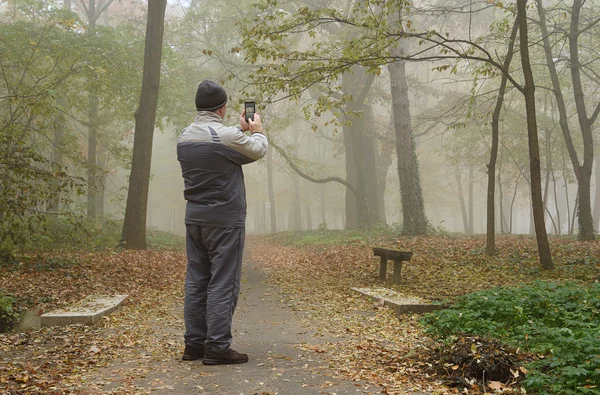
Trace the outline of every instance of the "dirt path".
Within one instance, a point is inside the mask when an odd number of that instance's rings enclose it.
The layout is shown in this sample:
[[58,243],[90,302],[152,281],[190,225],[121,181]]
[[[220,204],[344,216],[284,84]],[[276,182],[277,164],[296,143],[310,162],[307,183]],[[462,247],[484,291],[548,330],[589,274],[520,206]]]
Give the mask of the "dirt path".
[[178,300],[172,305],[171,318],[155,321],[153,336],[156,344],[166,344],[165,354],[161,356],[159,351],[141,347],[128,350],[123,357],[100,369],[90,377],[86,378],[90,383],[89,393],[147,391],[158,394],[195,394],[258,395],[279,394],[380,394],[382,389],[367,383],[335,380],[327,375],[327,371],[321,368],[324,363],[315,352],[303,352],[303,344],[309,343],[313,346],[321,342],[336,340],[322,335],[314,337],[316,331],[304,324],[282,303],[275,290],[265,285],[262,273],[253,265],[245,263],[242,284],[242,291],[234,319],[234,349],[250,354],[250,360],[247,364],[227,366],[205,366],[199,361],[187,362],[181,361],[183,321],[181,304]]

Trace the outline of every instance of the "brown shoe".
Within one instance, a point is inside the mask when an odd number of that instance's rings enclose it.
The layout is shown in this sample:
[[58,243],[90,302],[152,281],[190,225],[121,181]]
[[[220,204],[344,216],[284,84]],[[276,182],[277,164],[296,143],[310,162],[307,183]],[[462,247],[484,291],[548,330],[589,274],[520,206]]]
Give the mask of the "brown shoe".
[[239,353],[235,350],[231,349],[225,352],[218,352],[214,351],[210,348],[207,348],[204,355],[203,364],[208,365],[236,364],[239,364],[248,362],[248,354]]
[[182,360],[187,361],[191,361],[200,359],[204,358],[205,352],[205,346],[203,345],[196,347],[186,344],[182,358]]

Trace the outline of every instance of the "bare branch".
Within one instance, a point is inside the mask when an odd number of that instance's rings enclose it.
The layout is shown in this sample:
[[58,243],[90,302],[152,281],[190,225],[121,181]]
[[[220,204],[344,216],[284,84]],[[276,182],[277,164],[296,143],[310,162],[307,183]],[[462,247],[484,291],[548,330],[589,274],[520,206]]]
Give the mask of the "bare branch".
[[592,28],[599,23],[600,23],[600,17],[598,18],[592,22],[587,26],[580,30],[579,31],[577,34],[580,35],[587,31],[588,30]]
[[339,177],[329,177],[321,179],[318,179],[306,174],[300,169],[295,164],[287,154],[284,149],[280,147],[272,141],[268,143],[278,152],[280,156],[284,158],[290,167],[301,177],[305,179],[314,183],[323,183],[336,182],[341,184],[347,187],[351,191],[356,195],[356,188],[345,180]]
[[97,13],[96,17],[98,18],[110,5],[114,0],[108,0],[106,4],[103,6],[101,8]]
[[84,0],[80,0],[80,2],[83,7],[86,14],[86,16],[90,17],[89,16],[89,11],[87,5],[86,5]]
[[591,126],[592,125],[595,123],[595,122],[597,118],[600,113],[600,103],[598,103],[598,104],[596,107],[594,112],[589,121]]

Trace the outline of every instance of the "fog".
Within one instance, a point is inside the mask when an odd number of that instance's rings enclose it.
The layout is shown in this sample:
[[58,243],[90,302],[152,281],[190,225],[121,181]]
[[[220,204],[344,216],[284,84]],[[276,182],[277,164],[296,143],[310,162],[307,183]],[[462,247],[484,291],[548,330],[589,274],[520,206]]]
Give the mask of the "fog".
[[[315,229],[346,229],[361,226],[391,226],[400,234],[404,226],[403,195],[398,168],[412,155],[397,153],[397,138],[408,128],[419,168],[411,173],[422,192],[425,216],[432,232],[486,233],[493,114],[516,11],[515,3],[458,1],[416,1],[398,11],[390,3],[358,2],[289,2],[252,7],[252,2],[222,1],[216,2],[168,1],[158,122],[154,135],[147,226],[183,235],[185,206],[182,177],[176,153],[177,136],[195,117],[194,97],[197,84],[206,78],[222,82],[230,95],[225,125],[237,125],[244,99],[256,99],[272,155],[244,167],[247,196],[247,233]],[[576,102],[578,88],[571,72],[574,65],[567,32],[573,21],[560,10],[562,1],[530,2],[529,17],[536,22],[545,10],[554,64],[562,90],[566,119],[561,112],[538,23],[529,23],[529,47],[536,88],[537,130],[546,231],[551,234],[577,234],[580,185],[573,164],[573,152],[583,172],[591,169],[589,198],[595,231],[600,227],[600,196],[599,133],[596,120],[600,103],[599,6],[584,3],[580,23],[579,65],[584,106]],[[111,45],[97,41],[99,57],[93,71],[104,86],[95,89],[99,104],[97,134],[105,160],[96,162],[98,174],[104,175],[100,217],[123,219],[133,137],[133,118],[141,82],[142,49],[146,2],[114,0],[98,20],[98,37],[110,36]],[[500,112],[498,152],[495,173],[495,229],[498,234],[530,234],[534,233],[531,194],[530,149],[518,33],[513,60],[506,72],[510,77]],[[52,87],[66,103],[56,101],[66,125],[72,155],[68,160],[71,171],[85,179],[90,125],[85,107],[89,94],[84,91],[78,99],[77,90],[87,86],[78,76]],[[62,9],[66,2],[54,1],[39,2],[38,10],[22,1],[0,2],[3,25],[46,18],[45,10]],[[72,11],[80,17],[81,32],[88,31],[84,2],[73,2]],[[73,196],[72,210],[84,213],[87,195]],[[580,115],[585,107],[595,147],[591,147]],[[2,90],[7,93],[16,86],[5,76]],[[405,92],[403,112],[393,89]],[[400,13],[402,30],[394,26],[393,12]],[[370,49],[384,41],[376,60]],[[80,59],[73,59],[73,70],[85,69]],[[269,190],[269,165],[272,170],[272,197]],[[340,180],[352,184],[359,192],[352,192]],[[571,142],[565,142],[565,128],[569,130]],[[340,14],[320,11],[327,6]],[[271,57],[278,47],[282,57]],[[50,147],[40,150],[50,158]],[[369,19],[367,9],[379,17]],[[396,71],[405,76],[398,82]]]

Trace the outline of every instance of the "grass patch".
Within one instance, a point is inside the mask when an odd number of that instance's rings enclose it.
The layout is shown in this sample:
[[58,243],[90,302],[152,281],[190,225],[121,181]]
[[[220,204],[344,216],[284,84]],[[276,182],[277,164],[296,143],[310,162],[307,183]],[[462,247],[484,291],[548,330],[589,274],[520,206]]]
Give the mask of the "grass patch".
[[149,229],[147,232],[147,242],[149,249],[160,250],[185,251],[185,237],[167,232],[162,231],[154,229]]
[[349,230],[331,230],[325,229],[298,231],[293,231],[279,232],[274,234],[262,236],[262,238],[268,241],[285,245],[302,246],[324,246],[345,245],[353,243],[364,243],[368,244],[378,242],[384,239],[390,240],[396,238],[400,235],[401,231],[397,226],[378,225],[370,228]]
[[24,257],[19,264],[23,270],[28,270],[40,272],[45,272],[59,270],[63,269],[67,270],[79,264],[78,260],[72,257],[44,257],[40,255],[34,257]]

